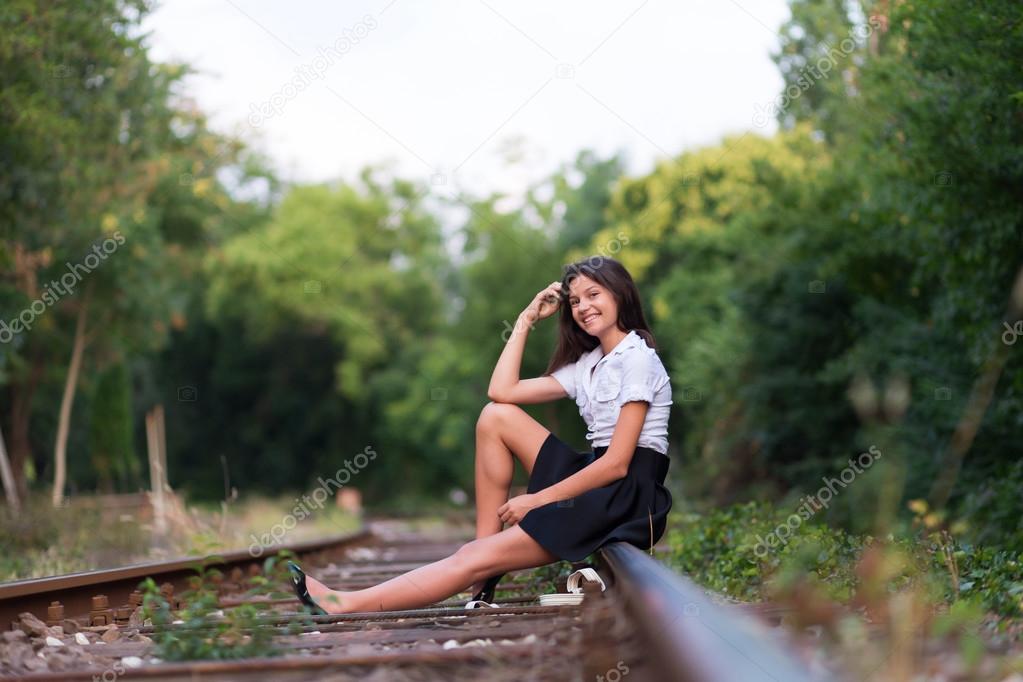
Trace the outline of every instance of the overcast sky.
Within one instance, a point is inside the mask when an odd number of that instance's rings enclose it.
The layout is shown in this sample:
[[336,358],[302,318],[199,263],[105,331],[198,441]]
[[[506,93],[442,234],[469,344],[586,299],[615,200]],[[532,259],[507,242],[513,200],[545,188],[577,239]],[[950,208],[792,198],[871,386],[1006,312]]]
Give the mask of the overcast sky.
[[775,123],[756,128],[753,114],[776,99],[783,83],[769,55],[777,48],[777,29],[789,15],[785,0],[623,0],[619,2],[466,0],[376,0],[337,2],[258,0],[162,0],[144,24],[154,60],[186,60],[201,72],[187,82],[187,92],[210,117],[216,130],[242,132],[273,159],[283,178],[293,181],[351,179],[366,164],[390,163],[403,176],[428,179],[439,188],[518,192],[530,181],[539,179],[586,147],[605,154],[623,150],[631,173],[650,171],[655,159],[718,141],[724,134],[751,130],[770,135]]

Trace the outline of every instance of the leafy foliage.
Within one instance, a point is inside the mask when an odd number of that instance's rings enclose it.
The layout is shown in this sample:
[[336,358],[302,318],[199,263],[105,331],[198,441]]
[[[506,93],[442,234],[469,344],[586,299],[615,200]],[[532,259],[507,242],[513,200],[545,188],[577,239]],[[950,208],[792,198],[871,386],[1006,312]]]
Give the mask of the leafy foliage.
[[855,585],[854,562],[868,539],[855,537],[818,523],[803,523],[780,548],[758,553],[758,545],[781,525],[785,525],[786,513],[764,503],[749,502],[716,510],[705,515],[690,513],[677,520],[669,531],[668,543],[672,548],[671,565],[680,572],[699,577],[701,585],[740,600],[758,600],[768,597],[770,580],[781,570],[797,572],[826,587],[833,597],[848,599]]
[[[1023,166],[1020,4],[1001,0],[970,8],[940,0],[892,3],[794,0],[775,56],[785,85],[777,135],[739,134],[661,161],[648,172],[625,177],[620,159],[585,151],[515,201],[513,197],[460,195],[444,202],[425,185],[370,167],[351,181],[285,188],[245,142],[210,132],[204,115],[177,96],[185,65],[153,64],[135,32],[148,3],[93,0],[86,11],[19,0],[0,13],[6,39],[0,49],[0,148],[12,162],[0,169],[1,301],[5,321],[25,307],[47,279],[117,229],[127,241],[94,275],[96,302],[82,382],[89,410],[76,410],[69,443],[79,484],[91,486],[114,440],[124,446],[123,391],[129,385],[133,421],[157,402],[167,406],[171,483],[204,498],[228,497],[231,488],[309,490],[369,445],[381,453],[356,481],[370,504],[444,496],[454,487],[471,489],[475,423],[508,328],[521,308],[568,260],[624,245],[617,254],[637,280],[672,381],[671,447],[686,497],[717,504],[787,497],[817,486],[858,452],[879,444],[887,457],[877,475],[821,515],[854,537],[883,534],[872,510],[887,505],[905,520],[905,501],[928,496],[980,373],[995,360],[1000,372],[952,493],[949,517],[967,521],[960,541],[995,552],[989,565],[1005,566],[1021,548],[1018,437],[1023,421],[1023,365],[1000,336],[1020,303],[1009,298],[1023,255]],[[81,298],[71,295],[0,351],[5,432],[19,476],[44,476],[72,334],[70,322]],[[865,422],[848,399],[854,382],[891,387],[899,378],[909,387],[904,411],[881,424]],[[584,428],[571,401],[525,408],[559,436],[583,448]],[[554,345],[551,324],[532,331],[520,375],[539,376]],[[856,545],[819,538],[842,558]],[[738,559],[722,576],[751,569]],[[132,437],[139,452],[145,437],[138,425]]]
[[[915,583],[926,583],[936,600],[953,605],[962,600],[1000,615],[1016,617],[1023,615],[1023,556],[998,549],[977,547],[954,539],[943,540],[940,533],[924,529],[921,533],[892,534],[885,538],[851,534],[816,521],[802,523],[774,547],[764,544],[769,535],[786,524],[787,511],[766,503],[748,502],[718,509],[705,514],[692,513],[673,518],[667,541],[673,550],[668,563],[680,573],[695,576],[707,588],[739,600],[758,601],[788,593],[794,585],[812,584],[831,599],[842,603],[869,604],[871,596],[892,594]],[[865,568],[869,548],[887,547],[900,557],[886,572],[873,573]],[[946,546],[954,568],[945,558]]]
[[[635,245],[626,255],[645,288],[654,290],[655,327],[671,341],[667,353],[682,419],[672,432],[684,431],[687,493],[723,502],[782,494],[809,486],[842,467],[845,459],[879,441],[875,428],[861,422],[846,395],[855,378],[867,377],[880,387],[901,376],[910,386],[909,408],[887,432],[885,446],[904,473],[901,500],[927,495],[979,374],[994,357],[1007,358],[954,492],[951,504],[975,520],[968,531],[989,541],[1001,531],[990,527],[977,499],[989,499],[1017,447],[1023,374],[1017,353],[1004,354],[1002,322],[1023,256],[1023,222],[1016,190],[1021,184],[1020,72],[1005,70],[1023,56],[1018,3],[997,2],[969,15],[944,2],[893,3],[892,8],[826,0],[799,0],[783,30],[779,62],[788,85],[850,34],[854,39],[827,78],[817,79],[778,115],[784,131],[767,141],[745,135],[663,164],[649,176],[622,181],[612,203],[615,223],[630,231]],[[1021,502],[1000,494],[1000,526],[1013,533]],[[852,505],[837,505],[826,518],[851,528],[858,523]]]

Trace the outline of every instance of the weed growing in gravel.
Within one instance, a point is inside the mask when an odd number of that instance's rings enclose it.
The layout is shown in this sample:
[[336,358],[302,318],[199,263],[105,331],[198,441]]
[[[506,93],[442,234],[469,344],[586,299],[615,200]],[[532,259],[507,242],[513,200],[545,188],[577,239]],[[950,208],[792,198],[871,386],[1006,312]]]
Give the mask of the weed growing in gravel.
[[[223,579],[223,575],[218,569],[205,566],[196,566],[197,575],[191,579],[191,588],[180,596],[186,605],[178,611],[173,610],[155,582],[149,577],[139,585],[143,593],[143,617],[151,621],[153,627],[154,655],[166,661],[212,660],[275,656],[281,653],[273,644],[274,627],[263,618],[269,611],[270,605],[253,601],[221,611],[217,586]],[[254,585],[244,596],[249,597],[259,594],[274,596],[275,585],[273,576],[280,572],[279,559],[270,556],[264,563],[264,575],[249,578]],[[294,621],[287,631],[293,633],[302,627],[300,623]]]

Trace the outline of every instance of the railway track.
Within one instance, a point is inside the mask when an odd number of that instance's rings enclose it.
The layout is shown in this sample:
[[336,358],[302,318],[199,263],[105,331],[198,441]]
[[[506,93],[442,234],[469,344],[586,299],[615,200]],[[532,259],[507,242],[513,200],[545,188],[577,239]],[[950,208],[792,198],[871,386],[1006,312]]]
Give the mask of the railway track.
[[[512,573],[499,585],[496,600],[502,607],[464,610],[465,597],[414,610],[312,617],[301,612],[286,583],[278,587],[287,592],[273,599],[244,590],[258,580],[265,556],[254,557],[247,552],[220,556],[219,610],[208,618],[211,633],[225,612],[256,602],[263,609],[242,636],[254,636],[257,630],[272,641],[276,656],[230,660],[159,661],[154,655],[154,639],[177,634],[195,636],[195,623],[148,624],[141,621],[134,589],[145,576],[162,585],[169,602],[177,601],[194,572],[195,560],[151,564],[0,585],[0,616],[13,627],[0,641],[0,674],[36,680],[108,680],[129,679],[190,680],[506,679],[553,680],[681,680],[691,682],[798,682],[815,679],[760,618],[711,601],[699,587],[675,574],[634,546],[618,543],[598,551],[594,566],[607,588],[586,582],[583,603],[565,606],[542,606],[537,595],[552,591],[553,573],[540,569]],[[358,533],[289,547],[309,572],[335,588],[357,590],[447,555],[472,537],[468,529],[411,529],[406,522],[373,521]]]

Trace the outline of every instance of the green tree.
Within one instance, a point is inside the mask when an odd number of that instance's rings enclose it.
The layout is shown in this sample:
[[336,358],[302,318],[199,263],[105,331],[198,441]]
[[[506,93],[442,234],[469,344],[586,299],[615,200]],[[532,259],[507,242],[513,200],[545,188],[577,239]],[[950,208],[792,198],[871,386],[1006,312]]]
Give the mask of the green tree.
[[93,467],[100,479],[101,488],[108,492],[113,492],[115,478],[123,490],[132,484],[138,486],[141,482],[141,467],[133,447],[132,410],[130,378],[123,362],[111,366],[99,376],[91,401],[89,448]]
[[[275,477],[253,469],[246,482],[274,487],[286,480],[296,487],[306,486],[319,475],[332,475],[346,458],[371,445],[381,453],[371,469],[360,476],[360,486],[383,478],[385,468],[402,455],[380,447],[381,386],[397,381],[397,390],[406,391],[423,346],[443,322],[447,260],[443,251],[439,222],[422,207],[423,189],[368,168],[357,183],[295,187],[284,197],[269,223],[228,240],[222,251],[211,252],[206,264],[207,292],[204,315],[213,325],[208,343],[217,364],[196,387],[200,399],[176,403],[174,410],[181,414],[216,408],[209,401],[231,406],[228,433],[215,439],[216,450],[231,462],[255,460],[279,474]],[[179,444],[178,451],[187,457],[188,441]]]
[[[5,324],[21,315],[23,329],[5,331],[0,363],[12,463],[20,486],[24,491],[26,466],[44,430],[54,443],[54,501],[63,497],[67,444],[73,430],[72,405],[83,367],[100,368],[126,354],[141,355],[162,345],[169,325],[180,325],[190,273],[196,270],[193,246],[205,247],[207,238],[231,231],[198,219],[206,232],[183,234],[184,212],[190,208],[231,215],[234,202],[213,177],[219,169],[239,162],[240,148],[208,132],[203,116],[178,102],[173,89],[187,70],[179,65],[156,65],[150,61],[138,27],[150,4],[143,1],[96,0],[72,6],[21,0],[0,11],[3,26],[0,50],[0,150],[8,161],[0,171],[0,259],[4,264],[0,295]],[[63,383],[59,414],[52,427],[34,397],[42,386],[48,393],[53,382]],[[239,183],[252,174],[250,164],[241,167]],[[87,363],[87,348],[101,361]]]

